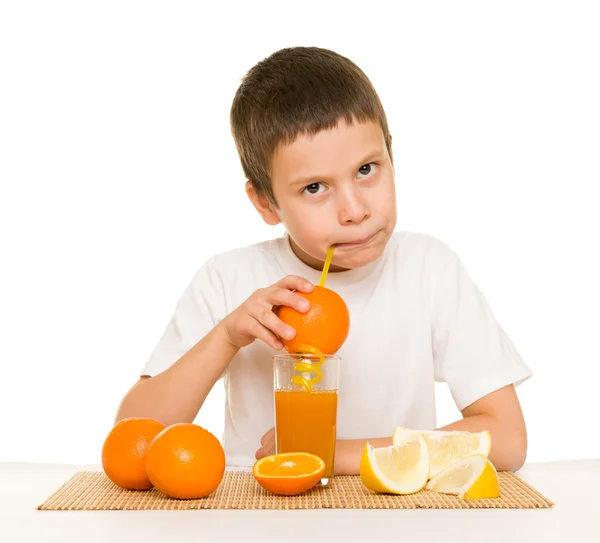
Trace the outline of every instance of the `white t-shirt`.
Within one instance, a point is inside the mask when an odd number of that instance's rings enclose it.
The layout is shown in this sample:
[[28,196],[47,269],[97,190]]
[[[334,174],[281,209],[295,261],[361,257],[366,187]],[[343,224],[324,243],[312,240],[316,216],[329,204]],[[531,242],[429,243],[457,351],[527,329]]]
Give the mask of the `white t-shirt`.
[[[338,406],[337,439],[390,438],[396,425],[417,429],[434,429],[436,425],[434,381],[447,383],[458,409],[462,409],[488,393],[511,383],[518,385],[532,374],[495,318],[488,304],[453,251],[432,236],[407,232],[395,232],[379,260],[363,268],[328,274],[326,286],[341,294],[349,309],[351,322],[348,338],[337,354],[342,357]],[[220,321],[258,289],[275,283],[286,275],[299,275],[318,285],[321,272],[306,265],[296,257],[286,236],[223,253],[210,258],[198,271],[179,301],[174,314],[157,346],[140,374],[155,376],[175,362]],[[228,466],[252,466],[262,435],[274,426],[272,356],[278,352],[259,340],[236,353],[223,375],[226,402],[223,442]]]

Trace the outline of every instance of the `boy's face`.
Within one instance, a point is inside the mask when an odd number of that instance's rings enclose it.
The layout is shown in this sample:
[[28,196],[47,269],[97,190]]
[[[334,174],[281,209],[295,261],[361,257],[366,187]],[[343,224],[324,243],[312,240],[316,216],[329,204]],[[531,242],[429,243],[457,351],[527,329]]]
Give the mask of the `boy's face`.
[[283,223],[290,236],[293,251],[306,265],[321,270],[329,246],[336,245],[330,271],[339,271],[363,266],[380,257],[396,225],[396,206],[394,172],[381,127],[373,122],[348,124],[341,119],[335,129],[320,132],[314,136],[300,135],[292,144],[279,147],[272,158],[271,170],[272,186],[278,207],[256,195],[248,182],[246,191],[267,224]]

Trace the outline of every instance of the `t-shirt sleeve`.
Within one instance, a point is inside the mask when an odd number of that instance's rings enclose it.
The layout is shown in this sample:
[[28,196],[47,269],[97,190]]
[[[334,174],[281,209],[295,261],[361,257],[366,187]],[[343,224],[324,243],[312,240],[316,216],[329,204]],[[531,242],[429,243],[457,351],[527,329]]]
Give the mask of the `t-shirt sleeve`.
[[226,314],[225,299],[221,279],[211,259],[199,269],[177,303],[175,310],[161,338],[143,367],[140,376],[154,376],[166,370],[210,331]]
[[532,373],[495,317],[486,299],[472,280],[458,257],[450,251],[450,258],[446,260],[439,278],[432,287],[432,334],[435,380],[447,383],[458,410],[463,409],[482,397],[509,384],[517,386],[530,377]]

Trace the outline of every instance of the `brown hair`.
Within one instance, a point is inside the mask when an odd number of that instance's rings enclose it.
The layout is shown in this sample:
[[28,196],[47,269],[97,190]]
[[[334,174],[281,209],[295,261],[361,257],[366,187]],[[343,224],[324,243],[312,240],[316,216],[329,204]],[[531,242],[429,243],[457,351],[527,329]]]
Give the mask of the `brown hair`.
[[391,156],[390,136],[385,113],[379,98],[369,79],[357,65],[345,57],[330,50],[314,47],[293,47],[279,50],[257,64],[246,74],[235,95],[230,112],[231,129],[244,173],[257,193],[265,196],[276,205],[270,179],[270,163],[274,152],[279,145],[291,144],[300,134],[314,135],[322,130],[334,128],[340,119],[344,119],[347,123],[372,121],[380,124]]

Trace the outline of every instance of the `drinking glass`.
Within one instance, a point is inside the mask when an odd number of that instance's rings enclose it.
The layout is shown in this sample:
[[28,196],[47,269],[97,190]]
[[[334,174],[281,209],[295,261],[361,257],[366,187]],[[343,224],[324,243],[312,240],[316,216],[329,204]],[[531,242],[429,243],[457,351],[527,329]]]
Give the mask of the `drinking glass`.
[[276,453],[297,452],[306,452],[321,457],[326,465],[325,472],[321,480],[321,485],[326,485],[333,476],[334,468],[339,379],[341,357],[333,355],[293,354],[278,354],[273,357],[274,365],[274,380]]

